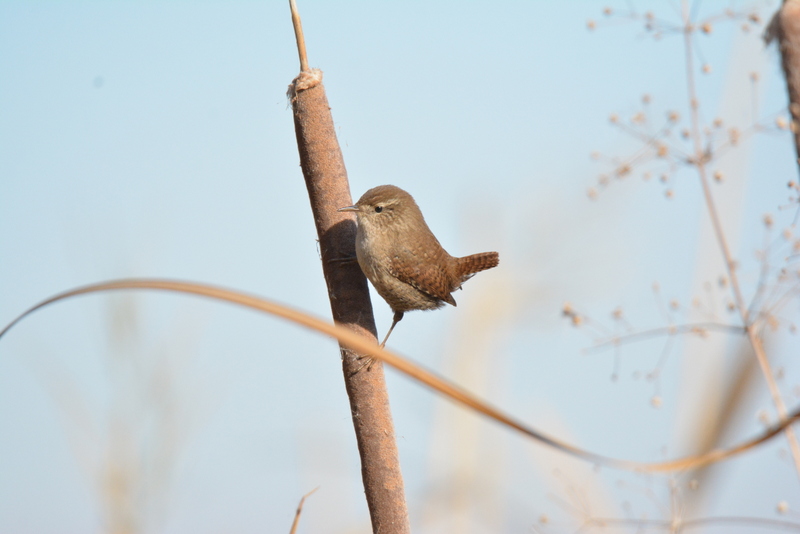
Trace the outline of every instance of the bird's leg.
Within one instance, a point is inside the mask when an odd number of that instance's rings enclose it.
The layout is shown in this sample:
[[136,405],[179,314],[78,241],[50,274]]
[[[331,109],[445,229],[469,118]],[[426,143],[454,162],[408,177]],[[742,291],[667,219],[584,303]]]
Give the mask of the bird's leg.
[[[400,312],[396,311],[394,315],[393,322],[383,341],[380,345],[380,348],[384,348],[389,336],[396,325],[404,316],[404,312]],[[356,374],[366,367],[368,372],[376,360],[375,358],[363,356],[358,357],[359,360],[363,359],[365,361],[351,374],[355,375]]]
[[383,348],[388,340],[389,336],[398,322],[403,318],[405,312],[399,311],[395,311],[392,324],[390,328],[385,337],[380,345],[381,348]]

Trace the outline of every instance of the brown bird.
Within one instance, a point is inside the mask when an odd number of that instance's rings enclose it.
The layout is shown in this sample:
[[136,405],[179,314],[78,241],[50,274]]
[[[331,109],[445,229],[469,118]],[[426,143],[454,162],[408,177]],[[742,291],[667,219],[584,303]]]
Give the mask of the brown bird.
[[446,252],[428,227],[418,206],[410,194],[394,185],[383,185],[368,190],[355,205],[344,207],[337,211],[355,211],[357,219],[356,252],[358,262],[363,272],[394,312],[393,322],[381,345],[383,347],[392,331],[407,311],[439,309],[446,303],[456,306],[456,302],[451,294],[476,273],[497,266],[499,262],[499,254],[495,252],[486,252],[463,257],[453,257]]

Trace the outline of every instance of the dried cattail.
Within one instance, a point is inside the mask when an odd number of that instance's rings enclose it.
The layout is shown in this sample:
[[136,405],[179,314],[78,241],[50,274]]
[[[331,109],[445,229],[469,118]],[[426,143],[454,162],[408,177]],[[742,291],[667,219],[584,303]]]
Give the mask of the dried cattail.
[[800,133],[795,125],[800,117],[800,60],[800,3],[796,0],[784,0],[782,6],[775,14],[768,25],[763,36],[766,44],[776,41],[782,60],[782,66],[786,81],[790,106],[792,130],[795,135],[795,147],[797,155],[800,156]]

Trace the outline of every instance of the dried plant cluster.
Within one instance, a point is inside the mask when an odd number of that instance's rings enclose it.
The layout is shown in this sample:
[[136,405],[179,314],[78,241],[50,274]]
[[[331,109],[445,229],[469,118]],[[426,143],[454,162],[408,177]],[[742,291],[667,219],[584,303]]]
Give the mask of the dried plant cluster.
[[[644,329],[620,307],[611,310],[608,320],[597,320],[570,303],[564,304],[562,315],[593,340],[589,352],[614,351],[613,381],[619,380],[621,354],[640,341],[663,340],[653,367],[641,376],[653,384],[652,405],[659,408],[663,404],[661,376],[681,337],[733,336],[747,340],[746,356],[760,372],[759,387],[766,383],[779,421],[787,416],[786,404],[800,396],[800,385],[782,384],[785,369],[773,367],[764,339],[777,334],[792,336],[797,335],[797,313],[800,294],[800,235],[795,227],[800,213],[800,188],[796,177],[783,178],[789,189],[788,196],[776,200],[776,211],[782,216],[766,215],[754,224],[762,226],[762,244],[755,252],[755,272],[745,272],[739,259],[733,255],[717,206],[717,196],[726,183],[726,176],[719,168],[721,159],[758,135],[770,134],[778,138],[794,134],[798,139],[800,110],[800,52],[800,14],[800,2],[786,0],[765,31],[762,17],[757,10],[726,10],[706,18],[697,18],[697,4],[683,0],[677,20],[662,18],[651,12],[621,11],[605,8],[602,22],[588,21],[589,30],[627,23],[641,25],[645,35],[657,40],[672,37],[682,39],[685,60],[686,104],[682,109],[654,109],[658,97],[642,95],[640,109],[626,117],[613,112],[608,120],[615,129],[638,142],[634,150],[623,156],[611,156],[595,152],[590,156],[605,168],[588,191],[588,197],[597,201],[613,184],[635,177],[660,184],[667,200],[676,197],[676,185],[683,180],[699,181],[705,207],[725,270],[703,284],[702,293],[688,298],[688,302],[663,296],[658,282],[652,285],[653,300],[663,324]],[[738,24],[741,32],[763,34],[767,44],[777,41],[789,93],[789,112],[762,114],[757,105],[760,75],[754,71],[741,83],[749,84],[753,102],[749,125],[731,124],[724,116],[704,120],[703,104],[698,97],[698,77],[713,73],[712,65],[703,58],[699,35],[711,36],[720,23]],[[697,489],[703,474],[689,474],[688,483],[671,477],[668,482],[669,503],[658,503],[664,518],[633,518],[635,511],[627,510],[627,518],[599,518],[590,512],[573,486],[564,486],[568,499],[556,502],[579,522],[582,529],[604,530],[622,528],[676,532],[702,527],[732,526],[770,530],[799,530],[798,516],[784,499],[776,503],[775,511],[794,521],[741,517],[689,517],[687,503],[694,498],[686,493]],[[790,456],[788,460],[800,476],[800,450],[794,431],[788,427],[784,433]],[[759,410],[758,417],[766,425],[774,418],[765,410]],[[550,531],[550,518],[544,515],[538,530]],[[730,384],[731,395],[741,395],[740,384]],[[655,501],[650,488],[641,491]]]
[[[675,193],[672,184],[681,170],[697,171],[700,166],[718,183],[724,182],[725,175],[715,168],[715,162],[757,133],[779,133],[794,127],[782,112],[761,118],[755,103],[760,77],[755,71],[750,76],[754,103],[751,112],[751,125],[728,125],[723,117],[715,117],[704,123],[700,111],[701,103],[693,96],[688,103],[688,112],[674,109],[654,109],[654,97],[648,93],[641,96],[641,109],[626,118],[614,112],[609,117],[609,122],[623,133],[641,142],[641,146],[634,152],[623,157],[609,156],[596,152],[591,154],[592,158],[605,164],[610,170],[599,175],[595,185],[588,189],[587,194],[594,199],[615,181],[639,175],[644,182],[655,178],[664,185],[664,195],[671,199]],[[710,36],[717,24],[741,22],[741,32],[750,32],[762,27],[762,18],[757,12],[739,12],[729,9],[719,14],[697,21],[690,18],[679,23],[657,17],[651,12],[640,14],[634,11],[618,12],[606,7],[604,11],[608,24],[627,21],[644,24],[645,34],[656,40],[671,36],[683,36],[685,43],[690,92],[696,92],[694,61],[699,62],[699,74],[712,74],[712,65],[704,59],[698,35]],[[587,27],[594,29],[600,25],[591,19]]]

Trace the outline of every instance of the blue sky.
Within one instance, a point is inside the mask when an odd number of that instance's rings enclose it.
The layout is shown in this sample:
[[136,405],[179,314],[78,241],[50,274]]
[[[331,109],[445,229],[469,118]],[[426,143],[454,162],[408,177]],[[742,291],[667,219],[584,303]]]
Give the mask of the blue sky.
[[[392,348],[456,380],[537,427],[604,455],[647,461],[686,453],[692,442],[691,420],[717,417],[713,407],[739,345],[734,337],[673,345],[658,383],[645,379],[663,353],[663,338],[622,349],[616,382],[614,351],[584,353],[594,340],[560,318],[567,301],[607,326],[617,305],[637,329],[665,325],[651,287],[686,307],[723,273],[695,174],[679,168],[666,183],[640,179],[646,165],[590,200],[586,193],[612,165],[590,158],[592,151],[623,158],[641,146],[608,123],[613,112],[627,123],[650,94],[652,125],[660,125],[670,109],[687,116],[684,59],[680,36],[650,37],[640,23],[602,15],[605,2],[300,2],[310,62],[322,70],[354,197],[373,186],[391,182],[413,193],[438,239],[454,256],[498,249],[502,265],[475,277],[458,296],[458,308],[408,314],[392,336]],[[0,324],[49,295],[82,284],[123,277],[163,277],[206,282],[256,293],[327,318],[329,309],[285,91],[299,69],[287,2],[23,2],[5,1],[0,8],[0,124]],[[36,313],[0,341],[0,528],[4,532],[100,532],[107,527],[110,489],[99,482],[110,464],[137,488],[140,527],[151,532],[287,532],[300,496],[320,485],[307,504],[301,532],[367,531],[357,457],[334,343],[268,317],[188,297],[131,292],[75,299]],[[389,371],[388,378],[412,518],[417,532],[453,532],[460,517],[476,532],[521,531],[565,512],[547,495],[587,494],[598,516],[624,516],[627,501],[634,515],[664,516],[636,487],[650,487],[668,505],[669,481],[601,471],[544,450],[477,418]],[[785,183],[797,177],[791,138],[784,132],[769,131],[717,162],[727,179],[715,189],[749,295],[758,277],[755,250],[763,245],[763,213],[774,213],[779,230],[791,224]],[[759,25],[744,33],[740,21],[715,24],[711,35],[698,35],[700,60],[713,68],[697,79],[703,119],[744,129],[753,123],[753,104],[769,126],[786,103],[776,52],[761,45]],[[777,442],[719,469],[697,514],[774,516],[778,501],[799,502],[798,482]],[[728,444],[761,430],[759,409],[773,414],[763,382],[755,381]],[[797,375],[787,356],[794,342],[782,329],[769,339],[790,406]],[[627,4],[678,23],[679,4],[637,1]],[[372,294],[379,333],[392,321],[388,305]],[[724,318],[725,292],[714,286],[713,301]],[[716,12],[717,2],[700,4],[699,19]],[[685,500],[693,499],[683,479],[675,479]],[[776,2],[757,5],[766,19]],[[568,515],[550,529],[569,529]],[[755,91],[749,73],[760,73]]]

